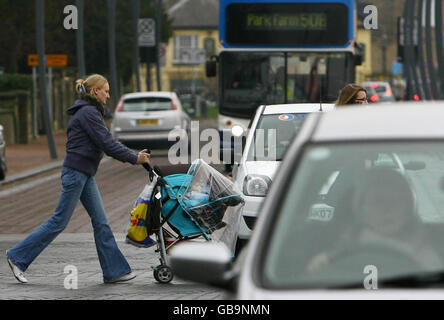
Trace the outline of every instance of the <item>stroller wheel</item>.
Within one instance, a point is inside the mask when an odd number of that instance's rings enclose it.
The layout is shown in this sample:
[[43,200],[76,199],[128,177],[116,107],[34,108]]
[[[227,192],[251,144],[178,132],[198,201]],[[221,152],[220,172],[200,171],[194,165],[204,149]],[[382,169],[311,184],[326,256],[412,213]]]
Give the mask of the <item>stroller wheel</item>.
[[153,271],[154,278],[160,283],[169,283],[173,278],[173,273],[170,267],[166,265],[159,265],[155,267]]

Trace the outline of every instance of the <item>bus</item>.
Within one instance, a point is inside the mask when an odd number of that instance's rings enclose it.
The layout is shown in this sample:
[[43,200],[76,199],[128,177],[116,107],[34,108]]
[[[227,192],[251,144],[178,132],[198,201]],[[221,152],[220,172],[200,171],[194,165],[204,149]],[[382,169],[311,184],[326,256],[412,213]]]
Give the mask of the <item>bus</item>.
[[320,102],[330,103],[336,100],[339,92],[346,84],[355,81],[355,66],[360,64],[362,59],[358,52],[355,40],[357,24],[355,0],[220,0],[219,15],[219,37],[220,43],[218,55],[206,62],[206,77],[218,76],[218,126],[220,137],[220,159],[228,166],[233,164],[236,146],[242,141],[234,138],[245,134],[251,117],[259,106],[265,104]]

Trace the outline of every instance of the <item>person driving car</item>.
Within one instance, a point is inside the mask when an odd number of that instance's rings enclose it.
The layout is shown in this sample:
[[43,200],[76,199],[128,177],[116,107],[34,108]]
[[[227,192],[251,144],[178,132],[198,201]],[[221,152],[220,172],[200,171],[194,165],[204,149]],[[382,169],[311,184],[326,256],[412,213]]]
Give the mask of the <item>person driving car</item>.
[[354,255],[361,255],[366,254],[370,257],[368,263],[371,264],[375,261],[388,261],[389,257],[402,256],[404,263],[396,267],[400,269],[411,270],[415,269],[426,270],[434,270],[443,266],[443,261],[429,243],[422,222],[417,214],[415,196],[407,180],[401,173],[389,168],[372,168],[364,173],[359,182],[353,201],[354,218],[349,224],[349,229],[344,232],[341,240],[337,241],[332,249],[315,255],[307,265],[307,271],[311,273],[315,272],[335,261]]

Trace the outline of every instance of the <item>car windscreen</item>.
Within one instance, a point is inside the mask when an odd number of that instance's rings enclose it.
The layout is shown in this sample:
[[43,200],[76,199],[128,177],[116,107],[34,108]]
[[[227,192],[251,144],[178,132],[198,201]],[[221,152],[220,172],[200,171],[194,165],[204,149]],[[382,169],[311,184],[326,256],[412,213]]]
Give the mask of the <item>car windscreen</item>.
[[253,141],[249,150],[247,158],[248,161],[280,161],[292,140],[300,128],[303,122],[306,118],[308,114],[306,113],[286,113],[284,114],[278,114],[262,115],[255,130]]
[[288,176],[288,184],[280,206],[276,210],[275,219],[270,229],[265,232],[268,236],[260,271],[264,287],[286,289],[311,288],[367,288],[375,285],[379,288],[390,287],[413,287],[417,288],[441,285],[444,278],[444,183],[444,146],[440,143],[431,142],[411,143],[350,143],[311,145],[304,148],[299,165]]
[[165,97],[141,97],[137,98],[128,98],[124,100],[123,107],[122,111],[127,112],[134,112],[155,111],[172,110],[172,103],[171,98]]

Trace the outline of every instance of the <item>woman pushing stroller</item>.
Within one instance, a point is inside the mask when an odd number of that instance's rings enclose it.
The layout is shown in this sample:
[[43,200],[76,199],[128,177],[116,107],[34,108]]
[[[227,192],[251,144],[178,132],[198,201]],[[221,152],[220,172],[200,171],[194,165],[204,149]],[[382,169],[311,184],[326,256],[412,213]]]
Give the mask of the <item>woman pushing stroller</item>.
[[118,247],[111,229],[108,223],[101,196],[94,178],[100,162],[104,153],[122,162],[127,162],[134,165],[148,163],[149,155],[144,149],[137,154],[114,139],[104,123],[105,105],[109,97],[109,85],[107,79],[95,73],[84,80],[80,79],[76,81],[76,91],[79,95],[79,99],[66,111],[71,117],[68,124],[67,134],[66,153],[61,174],[62,190],[54,214],[17,245],[6,251],[7,259],[15,278],[22,283],[28,282],[24,275],[24,273],[33,261],[66,227],[79,200],[85,208],[91,219],[96,247],[105,283],[112,283],[130,280],[135,277],[128,263]]

